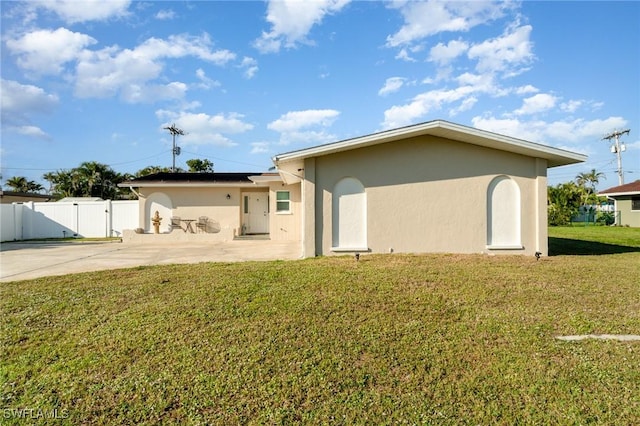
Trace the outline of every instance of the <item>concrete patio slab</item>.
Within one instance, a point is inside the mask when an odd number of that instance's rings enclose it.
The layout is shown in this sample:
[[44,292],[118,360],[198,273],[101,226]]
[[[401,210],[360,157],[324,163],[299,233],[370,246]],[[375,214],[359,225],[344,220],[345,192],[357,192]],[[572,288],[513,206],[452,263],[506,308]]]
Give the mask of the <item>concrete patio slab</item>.
[[169,245],[137,244],[114,242],[10,242],[0,244],[0,282],[14,281],[48,276],[63,275],[71,273],[115,269],[148,265],[212,262],[264,261],[269,260],[293,260],[301,257],[301,248],[299,243],[267,240],[243,240],[239,241],[196,243],[192,242],[174,243]]

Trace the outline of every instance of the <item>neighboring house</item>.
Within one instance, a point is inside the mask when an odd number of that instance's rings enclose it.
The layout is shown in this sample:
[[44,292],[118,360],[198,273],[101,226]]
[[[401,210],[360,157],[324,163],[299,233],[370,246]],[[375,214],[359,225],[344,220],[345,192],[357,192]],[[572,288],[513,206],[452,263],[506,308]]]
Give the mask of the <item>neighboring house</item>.
[[616,220],[615,224],[621,226],[640,227],[640,179],[634,182],[625,184],[600,191],[598,195],[605,196],[615,201]]
[[0,189],[0,204],[10,204],[16,202],[27,202],[31,201],[38,202],[46,202],[51,201],[52,197],[48,195],[39,194],[35,193],[29,193],[10,191],[5,191]]
[[[153,214],[157,211],[161,217],[179,216],[194,219],[201,215],[212,218],[222,240],[249,234],[267,234],[273,240],[299,241],[303,257],[349,252],[426,252],[547,254],[547,168],[582,162],[587,159],[584,155],[439,120],[277,155],[273,159],[278,173],[176,173],[151,175],[120,184],[137,190],[140,201],[140,227],[149,233]],[[170,233],[168,222],[162,221],[161,232]]]

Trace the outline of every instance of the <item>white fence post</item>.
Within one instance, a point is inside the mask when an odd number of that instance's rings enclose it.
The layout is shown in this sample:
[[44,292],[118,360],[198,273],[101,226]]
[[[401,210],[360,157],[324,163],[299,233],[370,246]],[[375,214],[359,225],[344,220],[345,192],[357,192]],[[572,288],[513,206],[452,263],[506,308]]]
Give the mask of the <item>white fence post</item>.
[[105,237],[111,237],[112,231],[112,204],[111,200],[106,200],[105,203],[106,224],[105,233]]

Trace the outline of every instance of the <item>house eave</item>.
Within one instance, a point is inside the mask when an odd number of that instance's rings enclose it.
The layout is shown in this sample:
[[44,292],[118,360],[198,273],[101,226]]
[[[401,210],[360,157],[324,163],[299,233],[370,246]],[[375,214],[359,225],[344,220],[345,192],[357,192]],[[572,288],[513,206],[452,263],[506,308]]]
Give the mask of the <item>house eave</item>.
[[482,130],[461,125],[441,120],[436,120],[429,122],[385,131],[364,136],[277,155],[272,159],[276,165],[283,163],[345,151],[420,136],[429,135],[515,153],[528,156],[547,160],[548,167],[554,167],[578,163],[586,161],[588,157],[585,155]]
[[628,191],[630,192],[625,192],[605,193],[601,193],[597,195],[601,196],[605,196],[609,198],[621,197],[630,196],[635,196],[640,195],[640,191]]

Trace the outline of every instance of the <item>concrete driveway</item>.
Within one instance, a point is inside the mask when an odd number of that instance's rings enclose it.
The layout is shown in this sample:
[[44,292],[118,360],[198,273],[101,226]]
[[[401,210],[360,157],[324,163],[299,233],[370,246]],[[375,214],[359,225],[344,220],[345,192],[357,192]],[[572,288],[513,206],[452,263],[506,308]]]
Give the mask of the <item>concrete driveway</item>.
[[264,240],[242,240],[240,241],[197,243],[174,243],[169,245],[135,244],[115,242],[18,242],[1,243],[0,248],[0,282],[4,282],[81,272],[123,268],[147,265],[197,263],[204,262],[224,262],[278,260],[290,260],[300,258],[301,250],[299,243]]

